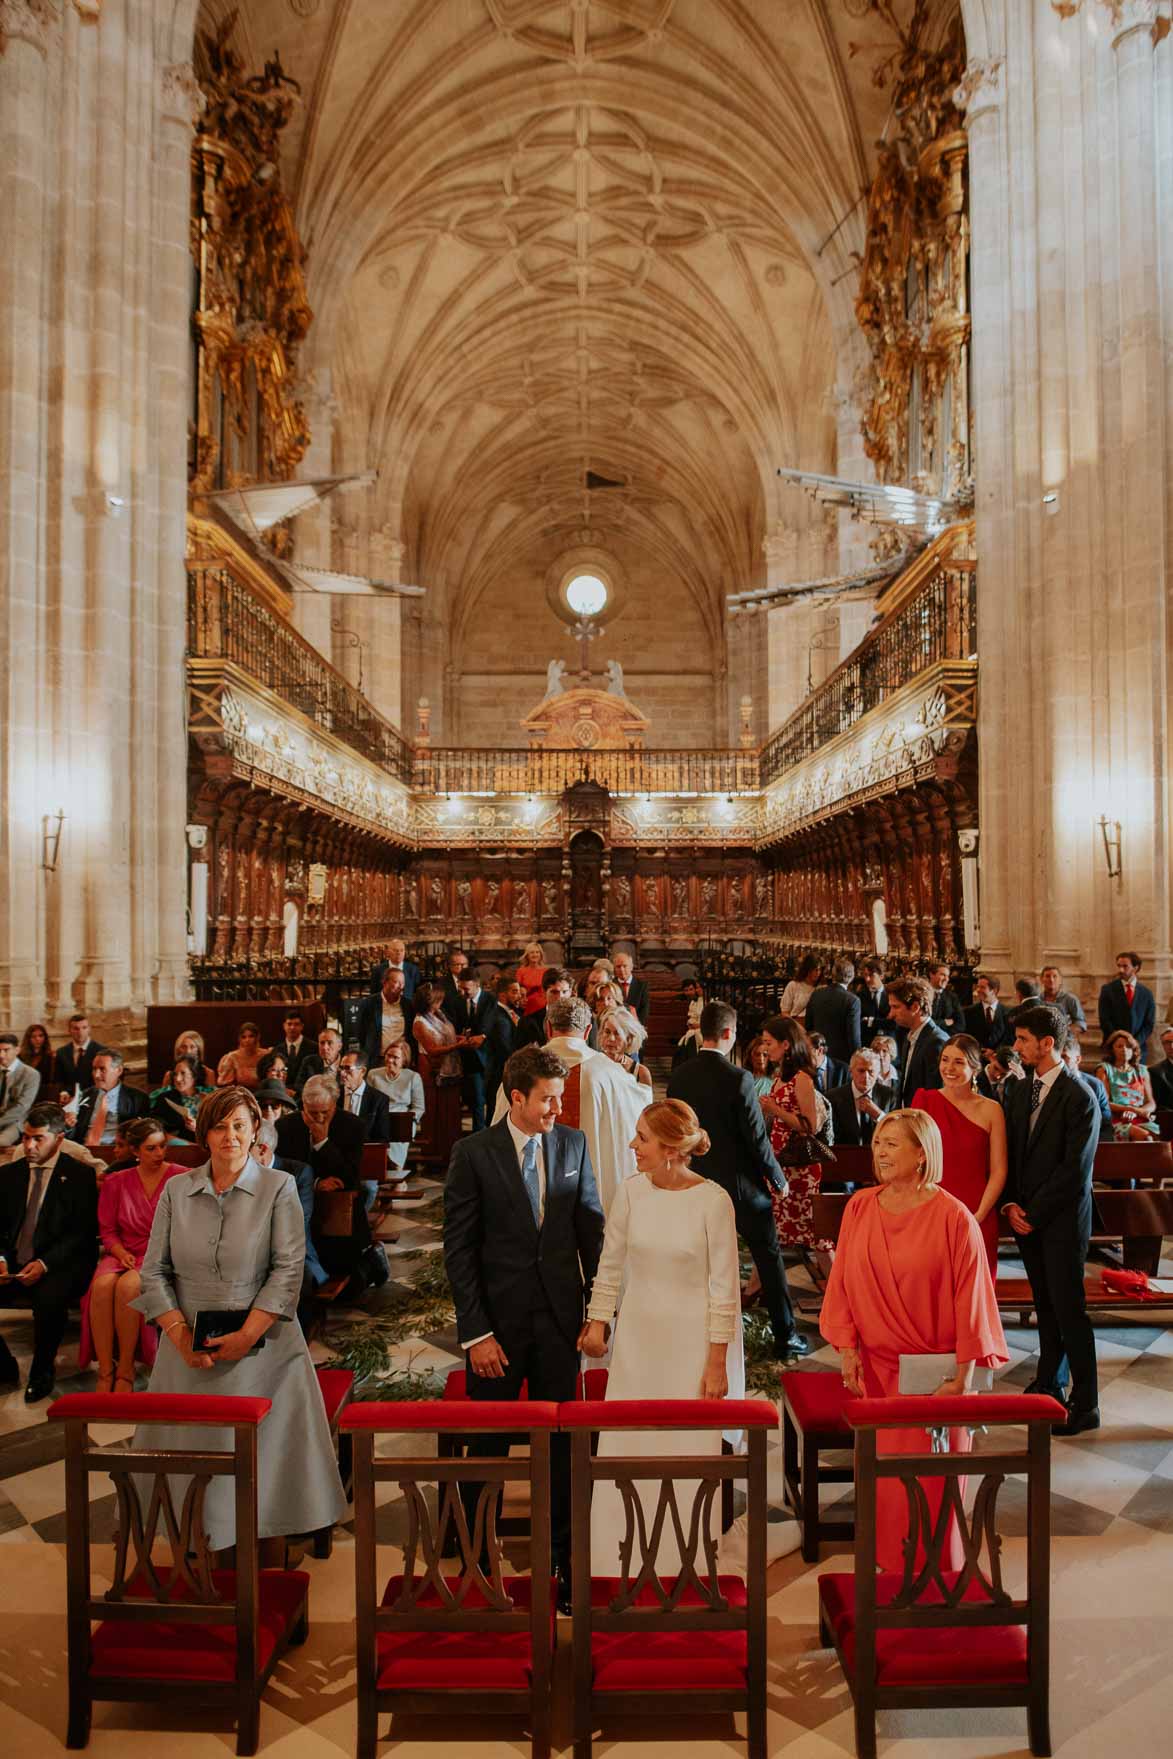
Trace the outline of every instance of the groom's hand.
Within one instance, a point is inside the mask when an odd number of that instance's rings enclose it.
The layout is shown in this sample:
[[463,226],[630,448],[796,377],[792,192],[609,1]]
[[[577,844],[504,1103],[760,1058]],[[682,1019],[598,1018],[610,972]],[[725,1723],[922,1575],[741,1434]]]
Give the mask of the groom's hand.
[[480,1377],[493,1378],[504,1378],[505,1371],[508,1366],[508,1358],[494,1337],[490,1337],[473,1344],[468,1351],[468,1365],[472,1372]]

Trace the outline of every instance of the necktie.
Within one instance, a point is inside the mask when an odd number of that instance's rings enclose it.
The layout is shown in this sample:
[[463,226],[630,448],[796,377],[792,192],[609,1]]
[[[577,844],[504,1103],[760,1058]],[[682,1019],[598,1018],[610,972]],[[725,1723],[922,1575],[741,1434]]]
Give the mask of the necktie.
[[1131,1008],[1133,1002],[1135,990],[1134,984],[1130,983],[1125,986],[1125,993],[1128,1004]]
[[93,1112],[90,1125],[86,1137],[86,1146],[94,1146],[100,1144],[106,1127],[107,1117],[107,1094],[103,1091],[99,1096]]
[[522,1160],[522,1176],[536,1226],[540,1227],[541,1221],[540,1194],[537,1161],[537,1137],[529,1137],[526,1142]]
[[34,1240],[46,1174],[45,1167],[35,1168],[33,1189],[29,1198],[24,1218],[16,1241],[15,1256],[17,1265],[22,1267],[32,1259]]
[[629,988],[629,983],[625,980],[622,985],[622,989],[624,1000],[627,1000]]
[[1029,1120],[1029,1131],[1032,1132],[1037,1122],[1043,1094],[1043,1084],[1041,1079],[1036,1076],[1033,1081],[1030,1113]]
[[993,1025],[994,1019],[994,1009],[993,1005],[989,1005],[986,1010],[988,1022]]

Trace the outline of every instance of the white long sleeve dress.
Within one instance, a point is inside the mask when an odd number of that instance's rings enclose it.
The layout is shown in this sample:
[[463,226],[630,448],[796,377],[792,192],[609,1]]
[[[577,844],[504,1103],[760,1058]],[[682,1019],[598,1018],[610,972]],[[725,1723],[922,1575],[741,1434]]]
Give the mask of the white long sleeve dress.
[[[603,1251],[593,1287],[588,1317],[610,1323],[623,1299],[615,1334],[607,1392],[608,1400],[699,1398],[710,1341],[727,1343],[728,1398],[743,1399],[745,1379],[737,1240],[733,1204],[723,1188],[710,1180],[679,1190],[662,1189],[641,1175],[620,1183],[608,1214]],[[722,1435],[716,1431],[602,1433],[599,1455],[647,1456],[719,1454]],[[596,1484],[592,1507],[592,1576],[617,1574],[626,1521],[621,1494],[612,1484]],[[657,1553],[657,1571],[663,1578],[676,1575],[681,1561],[670,1513],[666,1517]],[[676,1486],[676,1501],[686,1535],[697,1481]],[[660,1488],[653,1483],[639,1490],[649,1534]],[[714,1539],[719,1538],[720,1495],[713,1502],[711,1522]],[[639,1568],[638,1545],[630,1562],[633,1575]]]

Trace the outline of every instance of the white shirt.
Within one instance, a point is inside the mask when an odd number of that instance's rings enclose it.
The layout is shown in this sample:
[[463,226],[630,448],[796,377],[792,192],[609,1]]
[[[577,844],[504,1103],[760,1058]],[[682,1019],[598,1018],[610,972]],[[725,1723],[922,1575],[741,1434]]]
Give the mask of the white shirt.
[[[506,1114],[505,1120],[517,1155],[519,1181],[522,1175],[522,1165],[526,1147],[530,1140],[536,1140],[539,1201],[539,1227],[544,1217],[546,1186],[546,1175],[544,1153],[544,1135],[540,1131],[532,1138],[515,1127],[510,1116]],[[467,1350],[495,1334],[487,1333],[469,1340],[460,1340],[461,1348]]]
[[1053,1068],[1043,1074],[1039,1074],[1037,1070],[1031,1071],[1032,1082],[1036,1079],[1041,1082],[1043,1091],[1040,1097],[1040,1103],[1034,1114],[1037,1119],[1037,1114],[1045,1101],[1055,1081],[1062,1072],[1065,1066],[1060,1060]]
[[382,1049],[384,1053],[390,1044],[401,1042],[405,1037],[405,1020],[402,1006],[400,1002],[390,1003],[384,998],[382,1012]]
[[365,1079],[352,1091],[344,1094],[345,1105],[344,1109],[356,1116],[359,1114],[366,1087]]
[[[26,1197],[26,1219],[28,1208],[33,1201],[36,1179],[39,1173],[44,1175],[37,1212],[38,1217],[60,1158],[60,1152],[40,1168],[36,1168],[29,1162],[29,1176]],[[44,1262],[34,1260],[30,1262]]]

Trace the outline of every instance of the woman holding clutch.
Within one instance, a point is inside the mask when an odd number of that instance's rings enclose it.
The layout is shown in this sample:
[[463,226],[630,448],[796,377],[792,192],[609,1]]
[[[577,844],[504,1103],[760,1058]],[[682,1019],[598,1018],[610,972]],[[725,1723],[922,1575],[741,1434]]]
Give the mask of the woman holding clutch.
[[[942,1395],[968,1391],[975,1365],[991,1367],[1007,1362],[1008,1356],[980,1227],[964,1204],[941,1187],[943,1153],[939,1127],[924,1111],[908,1109],[889,1113],[874,1130],[873,1156],[877,1185],[857,1191],[846,1207],[820,1317],[821,1334],[840,1351],[844,1385],[857,1396],[888,1397],[898,1394],[901,1357],[945,1354],[954,1356],[957,1370],[935,1388]],[[902,1571],[909,1505],[901,1482],[890,1478],[877,1485],[877,1559],[881,1571]],[[930,1444],[925,1429],[878,1431],[880,1453],[927,1453]],[[934,1520],[942,1498],[942,1479],[921,1480]],[[943,1568],[961,1569],[964,1560],[955,1530],[942,1561]],[[952,1430],[951,1452],[965,1451],[972,1444],[968,1430]]]
[[[210,1155],[206,1164],[169,1180],[162,1189],[141,1273],[142,1292],[133,1305],[159,1326],[162,1339],[149,1386],[150,1392],[269,1398],[273,1407],[259,1435],[259,1538],[282,1540],[261,1563],[281,1562],[285,1535],[312,1532],[340,1519],[346,1506],[319,1386],[296,1315],[305,1258],[305,1225],[296,1185],[291,1175],[262,1166],[250,1153],[261,1119],[253,1093],[231,1086],[209,1095],[197,1115],[196,1140]],[[235,1543],[234,1485],[230,1477],[216,1477],[208,1486],[204,1518],[211,1548],[222,1551]],[[214,1439],[208,1431],[151,1428],[135,1433],[135,1447],[232,1448],[230,1431]],[[193,1341],[197,1317],[222,1316],[232,1327],[198,1350]]]

